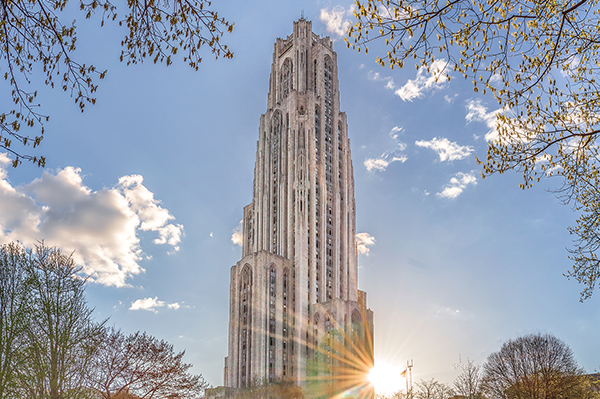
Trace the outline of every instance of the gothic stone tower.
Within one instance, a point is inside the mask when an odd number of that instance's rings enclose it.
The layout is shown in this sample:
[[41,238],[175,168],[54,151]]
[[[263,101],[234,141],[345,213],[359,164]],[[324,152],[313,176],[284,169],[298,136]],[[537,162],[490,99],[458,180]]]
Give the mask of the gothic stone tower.
[[[329,37],[320,37],[313,33],[311,22],[302,18],[294,24],[293,33],[285,39],[278,38],[275,44],[270,78],[267,111],[261,116],[255,164],[253,201],[243,209],[243,257],[231,270],[229,336],[229,350],[225,362],[225,386],[239,388],[259,382],[291,381],[299,385],[307,378],[309,361],[317,338],[331,328],[351,329],[362,322],[372,333],[372,312],[366,308],[366,293],[357,289],[357,256],[355,240],[355,208],[353,172],[345,113],[340,112],[337,57]],[[359,344],[372,350],[372,334],[363,330]]]

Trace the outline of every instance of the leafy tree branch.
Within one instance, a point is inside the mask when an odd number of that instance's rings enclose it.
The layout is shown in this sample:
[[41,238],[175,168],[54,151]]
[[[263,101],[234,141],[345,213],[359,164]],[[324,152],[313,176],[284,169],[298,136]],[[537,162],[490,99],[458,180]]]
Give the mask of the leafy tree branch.
[[443,59],[447,67],[434,73],[437,79],[451,79],[454,72],[472,83],[474,91],[493,97],[501,108],[495,119],[494,136],[489,139],[486,158],[477,160],[483,167],[483,177],[512,170],[520,172],[523,177],[522,188],[528,188],[545,177],[558,176],[564,181],[557,193],[583,215],[571,231],[575,236],[573,254],[575,272],[566,275],[575,278],[584,285],[580,300],[589,298],[600,280],[593,272],[596,255],[589,249],[596,248],[600,220],[593,208],[598,205],[597,190],[589,190],[590,180],[581,188],[581,174],[584,170],[596,185],[599,166],[596,140],[600,131],[600,87],[595,77],[600,71],[600,32],[598,0],[535,0],[357,0],[355,13],[356,21],[350,28],[346,42],[349,48],[366,49],[375,40],[385,40],[387,54],[378,56],[377,61],[381,66],[400,67],[413,61],[417,70],[425,68],[429,73],[435,61]]
[[[41,166],[45,165],[45,157],[26,154],[24,148],[30,145],[34,148],[41,144],[44,134],[44,124],[50,117],[41,111],[41,104],[37,103],[37,90],[31,88],[34,69],[41,67],[45,76],[44,84],[52,88],[56,86],[69,93],[82,113],[86,106],[96,102],[97,81],[105,78],[107,71],[74,59],[73,54],[77,47],[77,28],[74,20],[69,26],[61,22],[69,0],[0,0],[0,71],[11,89],[12,105],[0,113],[0,147],[11,155],[15,167],[25,160]],[[196,71],[202,59],[200,49],[207,46],[215,58],[232,58],[233,54],[226,44],[220,41],[225,32],[232,33],[234,25],[218,15],[211,7],[211,2],[207,0],[127,0],[127,6],[121,17],[118,8],[108,0],[79,1],[79,8],[85,19],[90,19],[97,12],[101,12],[101,25],[113,21],[126,28],[126,33],[122,40],[120,60],[128,64],[135,64],[149,57],[154,63],[161,62],[171,65],[176,54],[183,53],[183,60]],[[39,128],[39,134],[32,136],[22,133],[22,127]]]

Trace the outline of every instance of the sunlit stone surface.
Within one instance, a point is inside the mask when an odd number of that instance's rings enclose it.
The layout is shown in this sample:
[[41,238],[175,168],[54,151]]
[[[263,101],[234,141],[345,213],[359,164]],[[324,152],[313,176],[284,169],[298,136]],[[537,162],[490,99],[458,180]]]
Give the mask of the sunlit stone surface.
[[372,311],[366,308],[366,293],[357,289],[357,254],[355,240],[355,209],[353,172],[345,113],[340,112],[337,58],[330,37],[320,37],[313,33],[311,22],[302,18],[294,24],[293,34],[275,43],[270,77],[267,112],[261,116],[256,156],[253,201],[243,209],[243,257],[231,270],[229,340],[228,355],[225,360],[225,387],[242,388],[268,383],[290,382],[304,387],[325,374],[337,392],[349,390],[345,397],[366,397],[364,393],[353,395],[351,390],[359,392],[373,363]]

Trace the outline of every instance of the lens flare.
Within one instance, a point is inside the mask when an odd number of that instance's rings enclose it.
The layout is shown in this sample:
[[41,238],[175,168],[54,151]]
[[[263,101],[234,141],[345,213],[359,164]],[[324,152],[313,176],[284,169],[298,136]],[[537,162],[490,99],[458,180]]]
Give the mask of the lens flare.
[[319,336],[316,336],[313,344],[308,344],[314,354],[308,364],[309,374],[305,386],[309,388],[304,397],[317,398],[340,399],[344,398],[369,399],[374,397],[373,385],[368,380],[369,370],[373,369],[373,360],[372,331],[365,315],[363,313],[362,322],[348,326],[335,325],[332,329]]
[[[228,398],[241,399],[261,397],[267,397],[293,399],[300,398],[323,399],[373,399],[375,394],[374,385],[368,380],[369,370],[374,368],[372,321],[372,316],[367,315],[367,309],[363,306],[360,310],[360,317],[356,318],[356,322],[351,322],[344,325],[338,324],[333,317],[327,319],[326,328],[322,329],[317,327],[317,323],[309,323],[301,328],[307,331],[306,339],[298,340],[293,340],[295,345],[299,345],[302,352],[306,354],[306,375],[297,380],[293,377],[270,381],[253,381],[244,388],[225,388]],[[269,333],[272,338],[284,341],[290,337]]]
[[377,362],[373,368],[369,372],[367,378],[370,383],[374,388],[376,393],[382,395],[390,395],[405,389],[406,382],[405,378],[401,376],[404,367],[392,365],[384,362]]

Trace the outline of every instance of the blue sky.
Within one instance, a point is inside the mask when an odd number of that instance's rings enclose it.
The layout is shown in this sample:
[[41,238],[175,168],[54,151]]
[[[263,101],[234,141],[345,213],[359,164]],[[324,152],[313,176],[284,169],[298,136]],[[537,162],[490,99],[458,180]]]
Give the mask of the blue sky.
[[[223,38],[234,52],[234,60],[214,60],[207,52],[197,73],[180,62],[169,67],[147,63],[128,67],[118,62],[122,32],[115,23],[99,29],[99,19],[80,23],[78,57],[109,72],[100,85],[97,104],[81,114],[67,93],[38,87],[42,111],[51,116],[39,154],[48,157],[45,170],[26,164],[14,170],[0,159],[0,241],[18,239],[27,243],[42,239],[71,251],[96,281],[87,286],[88,299],[97,317],[128,332],[142,330],[173,343],[212,385],[222,384],[223,357],[227,354],[229,269],[242,255],[232,236],[252,195],[252,183],[259,117],[265,111],[273,44],[277,37],[286,37],[303,10],[317,34],[332,36],[338,56],[341,108],[347,113],[355,175],[357,231],[374,240],[359,257],[360,288],[366,291],[375,317],[376,360],[398,365],[414,358],[414,380],[436,378],[449,384],[458,373],[454,365],[469,358],[481,363],[507,339],[534,332],[552,333],[571,346],[580,365],[590,372],[600,368],[600,292],[584,303],[578,302],[581,287],[561,275],[571,267],[566,250],[572,240],[566,229],[575,222],[576,214],[546,191],[561,184],[551,179],[525,191],[519,189],[520,175],[513,173],[481,179],[475,156],[485,156],[487,135],[493,135],[493,112],[498,108],[492,98],[474,94],[470,84],[456,76],[448,83],[436,84],[427,73],[419,74],[411,67],[395,71],[375,65],[376,44],[367,55],[347,50],[338,32],[344,21],[351,19],[351,2],[301,1],[213,2],[213,7],[235,24],[234,33]],[[2,104],[8,104],[6,83],[1,82]]]

